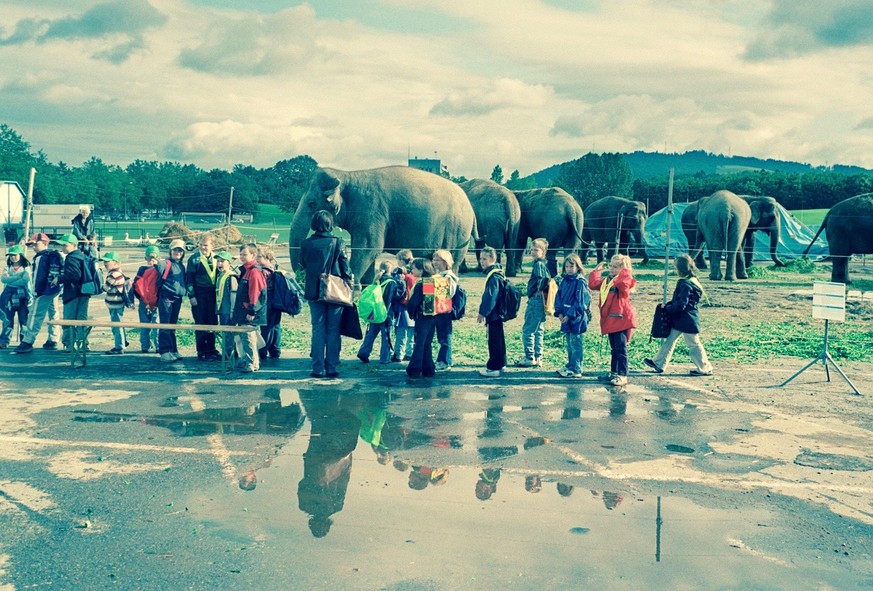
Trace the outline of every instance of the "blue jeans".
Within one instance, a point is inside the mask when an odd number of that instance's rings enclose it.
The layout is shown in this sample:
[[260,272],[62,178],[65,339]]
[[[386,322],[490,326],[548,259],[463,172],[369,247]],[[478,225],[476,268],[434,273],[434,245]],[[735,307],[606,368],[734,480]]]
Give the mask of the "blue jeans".
[[436,316],[436,331],[437,341],[439,345],[439,350],[437,356],[437,361],[442,362],[450,366],[452,365],[452,320],[450,314],[441,314]]
[[[116,327],[111,328],[114,339],[114,348],[123,350],[125,348],[126,338],[126,333],[124,328]],[[108,308],[110,320],[114,322],[120,322],[122,319],[124,314],[125,308],[123,307],[112,307]]]
[[[90,296],[81,296],[63,304],[63,320],[88,320],[88,309],[90,300]],[[86,333],[86,327],[63,327],[62,340],[64,346],[70,348],[75,340],[81,341],[84,337]],[[87,345],[87,339],[85,344]]]
[[524,323],[522,329],[522,342],[524,350],[524,355],[529,359],[537,359],[542,357],[543,351],[543,342],[545,322],[546,321],[543,295],[539,293],[528,299],[528,301],[524,316]]
[[359,349],[357,355],[361,357],[369,358],[373,348],[377,335],[381,335],[380,354],[380,363],[389,363],[392,353],[392,345],[390,337],[390,321],[386,321],[381,323],[370,323],[368,327],[360,348]]
[[[173,298],[159,297],[157,309],[160,322],[167,324],[177,324],[182,303],[182,297],[177,297]],[[172,330],[158,330],[159,353],[163,354],[169,352],[178,353],[176,332]]]
[[24,301],[18,308],[10,310],[2,309],[2,330],[0,330],[0,344],[9,345],[12,336],[14,323],[17,315],[18,321],[18,340],[21,341],[22,334],[28,322],[28,307]]
[[341,341],[340,326],[342,311],[342,306],[327,303],[314,300],[309,302],[312,328],[311,349],[312,372],[317,374],[332,373],[337,373],[341,349]]
[[611,351],[611,372],[618,375],[627,376],[628,372],[628,358],[627,351],[628,331],[620,331],[622,332],[610,333],[608,335]]
[[581,373],[583,360],[583,335],[566,332],[565,337],[568,360],[566,368],[574,373]]
[[266,324],[260,327],[261,335],[266,345],[259,350],[259,354],[262,359],[268,356],[278,359],[281,355],[281,329],[282,311],[268,306],[266,316]]
[[[147,351],[152,347],[158,351],[158,331],[155,329],[140,329],[140,345],[142,351]],[[157,323],[157,319],[158,315],[156,310],[150,310],[142,301],[138,301],[138,314],[139,322],[144,323]]]
[[414,326],[407,326],[405,327],[397,326],[395,333],[395,348],[394,359],[401,360],[403,359],[404,355],[411,358],[414,346]]

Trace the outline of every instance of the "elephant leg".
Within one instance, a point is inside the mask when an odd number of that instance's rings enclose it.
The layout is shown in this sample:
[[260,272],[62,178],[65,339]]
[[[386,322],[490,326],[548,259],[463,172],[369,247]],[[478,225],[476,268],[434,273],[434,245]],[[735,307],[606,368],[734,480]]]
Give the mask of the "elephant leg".
[[721,258],[722,254],[721,250],[710,249],[710,273],[709,278],[712,280],[722,280],[721,265]]
[[848,269],[849,255],[837,254],[831,251],[832,271],[832,276],[831,281],[835,283],[840,283],[849,284],[850,282],[848,276]]
[[742,258],[742,254],[736,250],[728,250],[725,255],[725,274],[724,279],[727,281],[734,281],[736,278],[736,270],[739,263],[738,261]]
[[383,251],[383,245],[376,246],[370,245],[355,245],[353,240],[350,266],[355,276],[355,280],[358,285],[362,284],[367,285],[373,282],[375,275],[374,263],[379,254]]
[[604,261],[604,251],[607,243],[601,243],[595,242],[595,248],[596,262],[599,263]]
[[748,279],[748,275],[747,268],[745,262],[745,258],[742,254],[738,253],[736,257],[736,271],[735,275],[737,279]]

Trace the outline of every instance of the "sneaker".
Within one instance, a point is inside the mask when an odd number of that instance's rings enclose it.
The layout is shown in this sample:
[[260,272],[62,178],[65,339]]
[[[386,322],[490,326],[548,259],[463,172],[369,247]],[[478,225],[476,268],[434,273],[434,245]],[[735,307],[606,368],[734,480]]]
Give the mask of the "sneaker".
[[246,365],[242,367],[238,370],[242,373],[252,373],[258,370],[251,365]]
[[444,362],[440,361],[437,361],[435,365],[435,369],[438,371],[442,371],[449,370],[452,366]]
[[597,380],[603,382],[611,382],[613,378],[617,375],[611,372],[607,372],[597,376]]
[[626,376],[620,375],[615,375],[609,382],[610,385],[615,386],[623,386],[627,385],[628,381]]
[[57,349],[57,343],[53,341],[47,341],[43,344],[42,348],[46,350],[53,350]]
[[182,356],[177,351],[171,353],[174,357],[176,361],[181,360],[182,358]]
[[8,347],[8,345],[4,344],[0,344],[0,349],[7,349]]
[[14,349],[14,353],[19,354],[25,353],[29,353],[33,351],[33,347],[31,343],[22,342]]
[[501,377],[501,370],[492,370],[485,368],[479,370],[479,375],[483,377]]
[[401,362],[401,358],[397,357],[393,357],[390,359],[390,363],[399,363]]
[[698,370],[696,368],[691,370],[690,371],[690,375],[693,376],[710,376],[712,375],[712,371],[706,372]]
[[171,352],[166,352],[160,355],[160,360],[165,363],[172,363],[178,360],[176,359],[175,355]]
[[357,357],[362,363],[367,364],[369,363],[369,357],[366,356],[358,352]]
[[146,353],[146,354],[151,352],[151,349],[149,348],[143,348],[142,350],[141,348],[141,353]]
[[317,372],[311,372],[310,375],[310,377],[315,378],[324,378],[325,376],[325,374]]
[[583,374],[574,372],[565,367],[556,371],[558,375],[564,378],[581,378]]
[[123,353],[123,349],[116,347],[113,348],[105,352],[106,355],[118,355]]
[[413,360],[411,355],[406,355],[403,357],[403,361],[406,362]]
[[659,367],[651,358],[644,358],[643,363],[649,367],[654,370],[654,372],[659,374],[664,372],[664,369]]
[[327,372],[325,375],[326,378],[330,379],[334,379],[339,377],[339,373],[337,372]]
[[517,367],[533,367],[537,366],[537,362],[536,358],[522,357],[515,361],[514,365]]

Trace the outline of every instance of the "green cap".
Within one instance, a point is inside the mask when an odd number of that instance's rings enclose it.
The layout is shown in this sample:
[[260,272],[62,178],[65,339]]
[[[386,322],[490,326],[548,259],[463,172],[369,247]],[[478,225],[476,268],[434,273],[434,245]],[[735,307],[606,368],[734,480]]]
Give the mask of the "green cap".
[[228,261],[233,261],[235,257],[230,252],[226,251],[219,251],[215,256],[216,258]]
[[103,261],[108,261],[121,262],[119,255],[114,251],[110,251],[103,253],[100,260]]
[[150,245],[145,250],[145,257],[150,258],[155,257],[155,258],[159,257],[161,251],[158,246]]
[[14,245],[7,250],[7,256],[10,255],[23,255],[24,253],[24,249],[19,245]]
[[72,234],[65,234],[56,240],[57,243],[62,244],[73,244],[77,245],[79,241],[77,237]]

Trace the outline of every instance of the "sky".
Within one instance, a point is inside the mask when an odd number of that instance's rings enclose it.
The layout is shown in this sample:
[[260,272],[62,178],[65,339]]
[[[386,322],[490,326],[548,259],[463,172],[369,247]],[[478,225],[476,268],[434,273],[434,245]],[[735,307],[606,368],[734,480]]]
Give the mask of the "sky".
[[228,170],[239,163],[261,168],[306,153],[321,164],[351,171],[407,162],[407,157],[440,158],[453,176],[488,177],[495,165],[524,176],[591,152],[706,150],[714,153],[800,161],[815,165],[846,164],[873,167],[873,3],[868,0],[366,0],[312,0],[308,2],[257,0],[4,0],[0,12],[0,119],[53,161],[78,166],[93,156],[122,167],[135,160],[175,161]]

